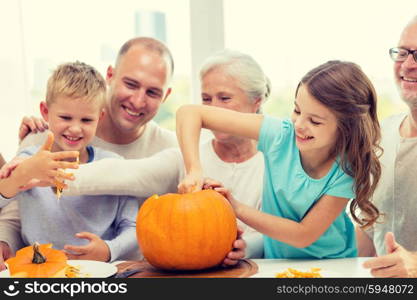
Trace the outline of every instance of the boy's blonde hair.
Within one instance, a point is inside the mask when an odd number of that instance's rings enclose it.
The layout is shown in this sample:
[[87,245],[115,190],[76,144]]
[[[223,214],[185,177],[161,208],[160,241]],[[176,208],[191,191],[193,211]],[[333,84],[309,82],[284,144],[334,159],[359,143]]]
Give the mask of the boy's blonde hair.
[[93,67],[81,62],[77,61],[75,62],[62,64],[58,66],[49,79],[47,84],[46,103],[49,105],[53,103],[58,96],[63,96],[76,99],[82,99],[96,102],[100,107],[104,106],[106,94],[106,82],[100,73]]

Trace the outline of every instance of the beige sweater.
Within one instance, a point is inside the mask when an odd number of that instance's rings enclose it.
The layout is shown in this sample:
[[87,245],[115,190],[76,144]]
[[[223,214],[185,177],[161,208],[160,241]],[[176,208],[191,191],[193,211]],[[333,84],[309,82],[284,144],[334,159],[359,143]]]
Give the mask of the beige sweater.
[[20,223],[18,207],[18,201],[12,201],[0,210],[0,236],[3,236],[2,240],[8,244],[11,248],[13,255],[16,250],[20,249],[23,245],[23,243],[20,235],[15,233],[20,232]]

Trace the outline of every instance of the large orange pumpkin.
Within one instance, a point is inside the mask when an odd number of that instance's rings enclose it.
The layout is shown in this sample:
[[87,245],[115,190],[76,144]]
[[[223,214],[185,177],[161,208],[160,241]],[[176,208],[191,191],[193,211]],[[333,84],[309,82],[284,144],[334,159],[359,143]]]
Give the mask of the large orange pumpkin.
[[67,263],[67,258],[64,252],[52,248],[52,244],[38,244],[36,243],[32,246],[28,246],[17,251],[15,257],[10,258],[6,261],[11,277],[38,278],[65,277],[65,272],[68,266]]
[[186,194],[168,194],[160,196],[155,195],[147,199],[138,212],[136,232],[141,251],[149,263],[158,268],[169,270],[196,270],[208,268],[221,264],[228,252],[232,250],[232,245],[237,236],[237,227],[235,214],[229,202],[218,192],[211,190],[205,190]]

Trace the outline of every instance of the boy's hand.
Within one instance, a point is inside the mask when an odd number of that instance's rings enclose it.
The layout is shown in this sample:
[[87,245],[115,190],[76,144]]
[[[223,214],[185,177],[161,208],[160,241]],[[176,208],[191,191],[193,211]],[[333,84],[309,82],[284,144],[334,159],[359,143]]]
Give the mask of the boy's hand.
[[222,265],[225,267],[228,267],[236,265],[239,261],[245,257],[246,242],[243,240],[242,236],[243,232],[241,228],[238,227],[237,238],[234,242],[232,251],[229,252],[224,260]]
[[203,183],[203,177],[201,172],[191,172],[183,178],[179,184],[177,188],[178,188],[178,193],[182,194],[183,193],[189,193],[198,191],[202,189]]
[[29,133],[34,132],[32,133],[42,132],[48,129],[48,123],[41,118],[39,118],[32,116],[24,116],[22,120],[19,129],[19,141],[22,141]]
[[12,252],[9,246],[6,242],[0,241],[0,271],[5,270],[6,268],[5,261],[12,256]]
[[209,178],[205,178],[204,180],[202,189],[211,189],[216,190],[214,189],[219,188],[224,187],[222,183],[216,180]]
[[64,246],[64,250],[68,258],[74,260],[96,260],[106,262],[110,261],[110,250],[108,246],[100,237],[95,234],[87,232],[76,233],[76,237],[89,240],[88,244],[83,246],[67,245]]
[[48,183],[53,186],[55,181],[58,178],[74,180],[72,175],[61,170],[69,168],[74,169],[78,168],[78,162],[72,162],[62,161],[60,160],[71,158],[77,159],[79,155],[79,151],[72,151],[50,152],[54,139],[52,132],[49,132],[47,140],[37,153],[33,156],[23,161],[16,170],[20,170],[23,175],[27,177],[26,185],[30,180],[35,179],[44,184]]

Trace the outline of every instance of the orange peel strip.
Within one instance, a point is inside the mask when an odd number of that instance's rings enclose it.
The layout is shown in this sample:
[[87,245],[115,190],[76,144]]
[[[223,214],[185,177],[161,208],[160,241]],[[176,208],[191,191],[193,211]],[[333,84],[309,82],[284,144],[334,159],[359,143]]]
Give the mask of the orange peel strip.
[[322,277],[320,273],[321,269],[319,268],[311,268],[310,271],[304,272],[305,271],[301,271],[291,268],[289,268],[283,272],[277,273],[276,273],[275,277],[278,278],[320,278]]

